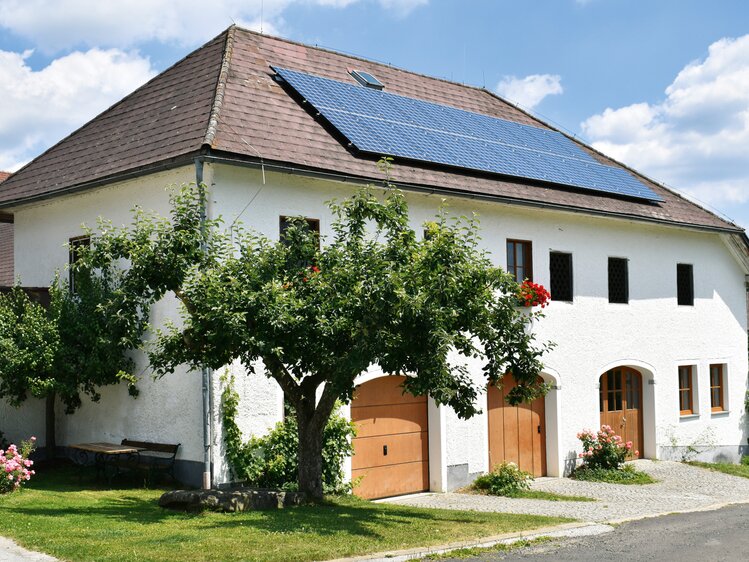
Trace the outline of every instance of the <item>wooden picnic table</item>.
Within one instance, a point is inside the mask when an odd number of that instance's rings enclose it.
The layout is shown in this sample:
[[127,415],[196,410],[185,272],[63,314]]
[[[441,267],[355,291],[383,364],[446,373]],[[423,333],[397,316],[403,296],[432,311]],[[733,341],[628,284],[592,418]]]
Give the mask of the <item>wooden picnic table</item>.
[[103,474],[110,485],[113,477],[123,472],[122,468],[127,464],[122,462],[124,456],[126,461],[138,455],[138,453],[144,449],[140,447],[103,442],[93,442],[91,443],[82,443],[69,445],[69,448],[74,449],[76,454],[74,454],[72,459],[74,463],[82,467],[90,464],[90,456],[93,455],[94,464],[96,468],[96,474],[97,478]]

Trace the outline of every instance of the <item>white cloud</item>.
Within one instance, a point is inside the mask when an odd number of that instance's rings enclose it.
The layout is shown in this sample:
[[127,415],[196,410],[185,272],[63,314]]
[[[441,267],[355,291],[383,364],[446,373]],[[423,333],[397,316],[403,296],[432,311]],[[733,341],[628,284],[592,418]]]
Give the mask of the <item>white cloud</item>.
[[557,95],[563,93],[563,88],[561,84],[561,78],[559,75],[541,74],[536,74],[520,78],[513,76],[506,76],[502,78],[496,88],[497,93],[503,97],[522,106],[531,109],[538,105],[544,98],[550,95]]
[[420,7],[428,4],[429,0],[378,0],[380,5],[387,11],[391,11],[396,17],[406,17],[414,10]]
[[705,59],[691,62],[681,70],[665,91],[665,97],[657,103],[639,103],[615,109],[609,108],[581,123],[582,130],[596,148],[630,165],[711,205],[726,207],[738,203],[749,203],[749,35],[735,39],[722,39],[712,44]]
[[0,149],[0,169],[14,171],[31,158],[130,92],[153,76],[155,72],[148,60],[136,54],[114,49],[108,50],[92,49],[86,52],[75,52],[57,59],[41,70],[33,71],[25,61],[31,53],[0,51]]
[[[151,41],[189,46],[199,44],[216,35],[234,22],[249,22],[251,27],[259,29],[261,18],[265,32],[279,32],[283,12],[295,4],[308,4],[328,8],[342,9],[364,0],[211,0],[139,0],[117,1],[87,0],[0,0],[0,27],[30,40],[45,53],[55,53],[69,48],[90,47],[114,47],[125,48]],[[429,0],[376,0],[380,5],[398,17],[403,17],[419,6],[427,4]]]

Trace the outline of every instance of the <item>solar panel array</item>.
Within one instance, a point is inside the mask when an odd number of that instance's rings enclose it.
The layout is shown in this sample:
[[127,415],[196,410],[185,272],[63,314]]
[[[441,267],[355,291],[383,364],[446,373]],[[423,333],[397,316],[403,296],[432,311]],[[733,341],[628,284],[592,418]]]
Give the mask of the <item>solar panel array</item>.
[[559,132],[509,121],[438,104],[286,69],[273,67],[278,75],[309,103],[360,152],[383,155],[545,182],[651,201],[664,200],[623,168],[601,164],[579,146]]

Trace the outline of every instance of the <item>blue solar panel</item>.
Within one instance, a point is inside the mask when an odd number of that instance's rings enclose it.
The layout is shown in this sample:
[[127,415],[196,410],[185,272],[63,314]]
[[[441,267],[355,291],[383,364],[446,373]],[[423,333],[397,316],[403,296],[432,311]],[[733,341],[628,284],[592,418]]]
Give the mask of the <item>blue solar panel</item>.
[[273,69],[361,152],[390,156],[546,182],[652,201],[664,200],[624,169],[601,164],[574,142],[557,131],[526,125],[386,92],[281,68]]

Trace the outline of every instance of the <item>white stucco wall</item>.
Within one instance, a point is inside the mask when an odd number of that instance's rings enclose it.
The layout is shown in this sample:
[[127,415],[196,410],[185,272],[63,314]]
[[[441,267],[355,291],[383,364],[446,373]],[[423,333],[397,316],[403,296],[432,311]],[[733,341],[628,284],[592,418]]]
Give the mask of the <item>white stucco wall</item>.
[[[103,441],[117,442],[124,438],[181,443],[180,459],[202,460],[201,393],[201,373],[193,373],[183,369],[155,381],[142,355],[137,354],[135,359],[138,365],[140,396],[133,400],[122,385],[102,388],[100,402],[94,403],[84,399],[83,405],[74,415],[65,415],[61,403],[57,408],[57,443],[62,446],[78,442]],[[15,251],[16,271],[23,285],[38,286],[49,285],[57,270],[65,277],[68,258],[67,242],[69,238],[83,234],[81,224],[95,228],[99,217],[110,219],[115,226],[129,224],[132,218],[131,209],[136,205],[165,214],[169,210],[167,186],[194,180],[194,168],[187,167],[23,207],[15,211],[16,230]],[[167,318],[178,319],[175,298],[167,298],[152,309],[152,322],[158,326]],[[40,445],[44,445],[44,410],[42,402],[29,406],[29,425],[36,428]],[[0,410],[6,416],[7,407],[3,404]]]
[[[549,251],[573,253],[575,303],[553,302],[536,328],[539,340],[552,340],[558,345],[545,359],[547,380],[559,387],[547,396],[547,458],[549,474],[561,474],[579,450],[576,432],[599,426],[598,383],[600,375],[613,366],[629,365],[643,372],[645,412],[645,455],[654,457],[673,444],[689,445],[706,433],[714,434],[713,444],[736,448],[747,441],[743,409],[747,370],[744,272],[717,234],[639,222],[525,208],[482,201],[450,198],[450,211],[457,215],[479,214],[484,246],[498,265],[506,265],[505,242],[508,237],[533,241],[534,281],[549,285]],[[240,220],[272,238],[278,237],[278,215],[302,215],[320,219],[322,237],[329,236],[332,217],[324,201],[345,197],[354,188],[337,183],[266,172],[264,186],[258,170],[215,166],[214,211],[231,223],[241,211]],[[444,440],[444,465],[468,464],[468,473],[488,470],[486,414],[462,421],[448,410],[444,413],[444,435],[433,441]],[[686,362],[697,365],[700,416],[680,418],[677,400],[677,366]],[[608,304],[607,261],[609,256],[629,258],[630,304]],[[710,415],[707,389],[708,365],[717,362],[728,364],[728,413]],[[694,263],[695,307],[676,305],[676,263]],[[442,199],[438,195],[408,194],[414,228],[433,217]],[[479,404],[485,408],[485,395]]]
[[[747,384],[745,276],[719,235],[637,222],[520,207],[482,201],[450,198],[450,210],[458,216],[479,212],[484,246],[497,264],[506,265],[505,242],[508,237],[533,241],[534,280],[549,286],[548,256],[551,249],[573,253],[575,303],[552,303],[543,320],[535,325],[540,340],[552,340],[558,345],[545,359],[547,380],[560,387],[547,396],[547,462],[550,475],[560,474],[579,448],[575,434],[582,429],[598,427],[598,378],[612,366],[629,365],[643,372],[646,456],[662,455],[665,447],[689,445],[707,432],[714,434],[713,444],[736,448],[747,441],[743,399]],[[67,260],[66,240],[79,233],[82,221],[92,225],[98,216],[110,218],[117,224],[129,222],[129,209],[136,204],[165,213],[168,205],[164,185],[193,180],[194,170],[190,167],[21,208],[16,213],[16,268],[25,285],[44,285]],[[154,382],[144,371],[141,396],[133,402],[122,388],[105,389],[101,404],[88,404],[72,417],[61,417],[59,443],[128,437],[182,442],[181,459],[202,461],[201,389],[200,374],[181,372]],[[320,219],[323,239],[331,234],[331,215],[325,201],[349,195],[355,187],[339,183],[251,169],[208,164],[205,172],[211,186],[209,215],[223,217],[227,225],[238,219],[273,239],[278,237],[279,215],[301,215]],[[452,411],[430,406],[430,441],[431,479],[433,490],[449,486],[448,467],[465,464],[470,474],[488,469],[487,419],[484,412],[470,420],[459,420]],[[259,373],[248,378],[239,364],[231,366],[236,386],[242,397],[240,426],[246,435],[263,433],[282,416],[282,393],[276,384]],[[677,365],[696,364],[700,415],[686,419],[679,416],[677,398]],[[607,303],[607,257],[629,258],[630,303],[625,305]],[[728,365],[728,413],[711,416],[708,392],[708,365],[717,362]],[[695,307],[679,307],[676,303],[676,266],[678,262],[694,264]],[[413,226],[420,232],[422,223],[432,218],[441,201],[439,196],[409,193]],[[218,410],[220,372],[213,375],[214,448],[221,450]],[[174,300],[161,303],[154,309],[154,323],[177,314]],[[218,482],[227,479],[227,468],[218,461],[215,470]],[[29,427],[44,427],[40,415],[30,415]],[[485,409],[484,394],[479,405]]]

